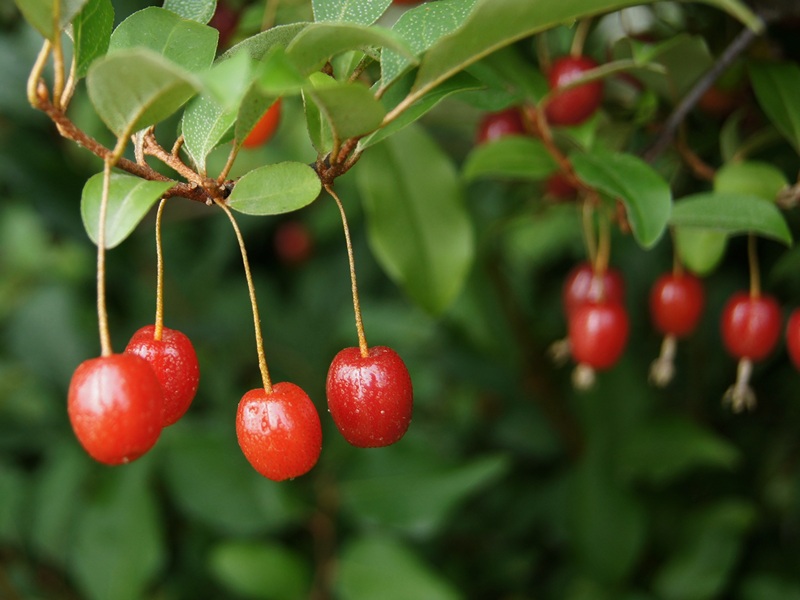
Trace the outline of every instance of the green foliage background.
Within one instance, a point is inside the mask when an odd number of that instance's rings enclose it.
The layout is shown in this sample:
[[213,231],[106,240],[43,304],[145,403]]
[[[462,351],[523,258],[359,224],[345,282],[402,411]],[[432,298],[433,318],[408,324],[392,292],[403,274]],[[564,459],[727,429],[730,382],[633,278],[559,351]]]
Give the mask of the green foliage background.
[[[240,218],[253,265],[273,379],[294,381],[309,393],[323,416],[324,442],[320,463],[304,478],[276,485],[256,475],[239,451],[232,426],[238,399],[259,382],[248,300],[238,249],[227,219],[211,208],[176,197],[165,209],[166,323],[192,337],[201,363],[201,388],[188,416],[165,432],[153,451],[132,465],[111,469],[91,462],[74,440],[66,415],[66,390],[74,367],[97,352],[94,249],[82,227],[79,203],[84,182],[101,168],[100,161],[59,137],[51,122],[27,105],[24,83],[42,39],[5,3],[0,9],[0,373],[0,598],[21,599],[337,598],[342,600],[494,598],[594,600],[800,599],[800,466],[798,376],[782,348],[754,370],[759,406],[752,414],[734,415],[719,402],[735,375],[735,363],[721,349],[717,319],[726,297],[748,283],[745,238],[731,238],[724,260],[707,278],[707,314],[698,332],[679,347],[677,380],[663,391],[649,386],[646,372],[661,343],[650,325],[645,298],[656,275],[673,264],[669,235],[645,252],[631,236],[615,234],[611,262],[625,274],[632,333],[623,361],[586,393],[572,390],[568,367],[553,367],[545,348],[566,332],[560,304],[561,283],[570,267],[585,256],[574,207],[543,205],[541,184],[482,177],[455,183],[464,186],[475,257],[464,288],[444,314],[434,316],[399,287],[376,260],[382,249],[369,243],[368,222],[375,201],[360,194],[371,186],[404,184],[378,176],[393,147],[382,145],[336,184],[351,221],[364,317],[370,343],[390,345],[405,359],[415,385],[413,425],[400,444],[377,450],[352,449],[338,435],[324,409],[324,377],[335,352],[356,343],[344,241],[336,205],[326,196],[287,216]],[[135,329],[153,320],[156,274],[151,214],[133,234],[108,254],[110,318],[115,349],[121,349]],[[421,121],[441,149],[463,167],[473,146],[480,103],[454,100]],[[239,157],[241,170],[282,160],[314,161],[299,98],[286,102],[278,135],[267,147]],[[760,243],[765,288],[779,298],[787,314],[800,300],[797,252],[774,240]],[[314,255],[300,267],[281,262],[272,242],[279,224],[297,218],[313,233]],[[717,146],[723,122],[692,113],[689,118],[692,147],[715,165],[725,160]],[[793,180],[800,164],[789,142],[776,141],[759,155]],[[734,26],[721,12],[706,8],[698,20],[711,48]],[[70,114],[83,129],[108,140],[84,93],[77,96]],[[672,185],[684,195],[707,189],[678,171]],[[286,1],[279,16],[292,21],[308,11],[307,3]],[[411,129],[391,142],[400,150],[418,147]],[[798,49],[776,32],[771,39],[789,57]],[[115,1],[118,15],[126,15],[142,5]],[[447,234],[448,223],[429,223],[433,236]],[[786,212],[790,229],[797,231],[796,215]]]

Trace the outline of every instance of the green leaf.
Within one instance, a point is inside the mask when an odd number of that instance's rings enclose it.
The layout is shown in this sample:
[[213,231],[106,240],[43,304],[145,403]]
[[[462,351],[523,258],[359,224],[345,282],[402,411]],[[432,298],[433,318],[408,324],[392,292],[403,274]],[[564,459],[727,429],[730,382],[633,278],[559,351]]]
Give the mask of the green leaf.
[[643,247],[648,248],[654,245],[662,235],[668,222],[672,203],[671,191],[667,182],[647,164],[633,155],[596,150],[590,153],[575,153],[570,157],[578,177],[587,184],[621,201],[625,206],[628,220],[634,237]]
[[796,99],[800,96],[800,68],[796,63],[786,63],[777,64],[755,64],[750,67],[749,73],[751,82],[760,105],[770,120],[796,150],[800,153],[800,108]]
[[214,60],[218,38],[218,31],[211,27],[183,18],[172,12],[159,7],[148,7],[129,16],[113,32],[108,52],[144,47],[162,55],[173,63],[182,67],[190,72],[201,72],[209,68]]
[[367,525],[376,524],[397,528],[417,536],[431,536],[441,527],[454,509],[467,498],[497,481],[507,470],[508,463],[504,456],[490,456],[472,460],[460,466],[452,466],[407,451],[402,455],[389,456],[384,453],[374,454],[363,472],[358,473],[342,483],[341,494],[343,504],[349,512]]
[[315,171],[308,165],[297,162],[285,162],[264,166],[250,171],[238,180],[228,200],[229,207],[245,214],[256,215],[273,215],[285,213],[300,209],[314,201],[320,193],[321,183]]
[[755,521],[756,511],[750,504],[728,499],[717,504],[696,516],[684,519],[684,541],[672,557],[656,574],[653,586],[659,597],[665,600],[703,600],[717,598],[727,586],[731,574],[743,550],[745,533]]
[[386,10],[391,4],[393,0],[312,0],[313,13],[316,22],[343,22],[370,25],[376,21]]
[[701,276],[705,276],[711,273],[720,263],[726,251],[728,237],[725,232],[697,227],[674,227],[676,247],[681,261],[692,272]]
[[[333,137],[340,141],[374,131],[380,126],[385,115],[383,106],[366,87],[357,83],[339,83],[322,74],[317,74],[310,79],[315,85],[306,89],[304,96],[308,108],[309,99],[313,101],[320,114],[324,119]],[[317,85],[318,80],[322,80],[322,85]]]
[[750,575],[743,581],[740,587],[741,591],[741,600],[800,600],[800,583],[790,576],[786,578],[768,574],[757,574]]
[[253,76],[250,57],[245,53],[241,53],[215,65],[208,74],[206,87],[217,92],[207,95],[199,96],[191,101],[184,112],[181,126],[186,150],[203,175],[206,171],[206,157],[217,146],[230,130],[236,120],[241,103],[251,84]]
[[[82,9],[88,0],[15,0],[16,5],[26,20],[48,40],[54,40],[56,35],[65,29]],[[59,11],[59,20],[57,29],[55,25],[55,12],[57,7]]]
[[287,48],[287,54],[297,67],[306,75],[318,70],[331,58],[346,51],[371,47],[390,48],[414,61],[413,55],[404,42],[392,31],[379,26],[367,26],[352,24],[316,23],[307,26],[293,39]]
[[[475,4],[475,0],[440,0],[434,3],[426,3],[406,11],[397,20],[391,29],[407,44],[414,56],[419,56],[444,36],[453,32],[464,22]],[[387,48],[381,55],[381,88],[387,87],[417,62],[413,59]]]
[[417,100],[399,116],[373,133],[359,140],[359,151],[375,144],[419,119],[433,109],[443,100],[455,94],[481,89],[481,84],[471,75],[464,73],[460,73]]
[[[126,239],[155,203],[174,182],[160,182],[144,180],[138,177],[120,173],[112,173],[111,178],[106,216],[105,243],[106,248],[113,248]],[[84,186],[81,201],[81,210],[84,226],[91,240],[96,244],[98,243],[100,206],[102,197],[103,172],[91,177]]]
[[752,195],[713,192],[697,194],[685,197],[674,205],[670,223],[679,227],[696,227],[715,230],[729,235],[746,234],[750,233],[777,240],[787,245],[792,245],[792,235],[782,214],[774,203]]
[[598,462],[596,453],[581,464],[572,475],[571,486],[569,491],[570,531],[575,553],[583,567],[601,581],[612,582],[622,581],[633,567],[645,541],[646,521],[644,510],[636,497],[613,481]]
[[118,137],[127,137],[133,132],[158,122],[170,116],[189,100],[200,86],[199,81],[178,66],[147,49],[131,49],[109,54],[93,63],[87,75],[87,87],[90,99],[101,119]]
[[234,436],[226,437],[214,431],[179,424],[172,427],[173,436],[166,440],[163,465],[165,482],[172,500],[185,515],[224,536],[246,536],[279,529],[296,521],[298,503],[289,494],[286,488],[256,475],[243,457]]
[[253,60],[258,61],[262,59],[269,51],[276,47],[281,47],[285,48],[299,33],[310,24],[302,22],[277,26],[250,37],[237,44],[220,56],[221,61],[241,52],[246,52]]
[[[612,12],[624,7],[642,3],[635,0],[584,0],[580,2],[520,2],[516,0],[479,0],[469,17],[459,29],[451,35],[441,38],[427,53],[422,60],[413,92],[422,95],[462,69],[498,49],[517,41],[562,24],[569,23],[585,17]],[[713,4],[723,7],[748,24],[757,28],[758,20],[743,3],[732,0],[707,0]]]
[[373,249],[383,267],[393,279],[399,282],[413,299],[431,313],[439,314],[450,305],[463,286],[473,259],[473,230],[465,208],[456,170],[449,157],[419,128],[411,126],[392,136],[363,155],[357,168],[357,180],[368,215],[368,232]]
[[[56,445],[48,455],[45,464],[40,471],[32,506],[34,517],[31,522],[31,541],[38,555],[63,568],[71,555],[72,538],[75,519],[79,512],[83,499],[82,491],[85,487],[90,465],[83,452],[71,443]],[[74,499],[74,502],[63,502],[66,497]]]
[[661,419],[647,425],[638,427],[630,438],[621,447],[621,466],[626,476],[663,485],[695,469],[706,468],[731,469],[740,458],[737,448],[714,433],[687,420],[671,419]]
[[210,571],[219,582],[238,596],[252,599],[275,600],[301,600],[308,597],[311,578],[310,569],[299,554],[285,547],[275,544],[233,541],[220,543],[212,550],[209,560]]
[[720,193],[730,193],[756,196],[766,200],[774,202],[779,192],[789,185],[787,178],[779,169],[767,163],[754,161],[745,161],[726,164],[717,171],[714,180],[714,191]]
[[213,16],[216,8],[217,0],[164,0],[164,9],[171,11],[182,17],[182,18],[198,22],[202,24],[207,24]]
[[16,466],[8,465],[0,461],[0,542],[13,546],[23,544],[23,519],[29,500],[29,479],[24,471]]
[[435,572],[407,547],[391,537],[375,535],[353,539],[344,549],[338,563],[338,571],[335,585],[338,597],[344,600],[407,600],[411,598],[429,600],[456,600],[463,597],[452,585]]
[[76,75],[81,78],[85,76],[92,62],[107,53],[114,20],[114,10],[110,0],[89,0],[86,5],[73,22],[72,34],[75,48]]
[[72,548],[70,572],[88,600],[136,600],[143,597],[150,582],[165,561],[165,552],[157,501],[149,485],[147,474],[147,460],[140,460],[119,470],[106,471],[102,486],[81,505],[82,512],[76,523],[74,544]]
[[463,167],[463,175],[466,180],[470,181],[480,178],[508,178],[538,181],[544,179],[556,169],[555,161],[540,140],[524,136],[505,136],[494,141],[476,146],[468,156]]

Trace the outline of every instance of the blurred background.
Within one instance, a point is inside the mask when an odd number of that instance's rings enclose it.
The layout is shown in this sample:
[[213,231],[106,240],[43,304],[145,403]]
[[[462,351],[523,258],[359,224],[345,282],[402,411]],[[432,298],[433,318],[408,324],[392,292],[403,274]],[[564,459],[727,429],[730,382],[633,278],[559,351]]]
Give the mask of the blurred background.
[[[186,418],[164,431],[154,450],[133,464],[112,469],[92,462],[75,441],[66,415],[66,389],[75,366],[99,352],[95,303],[95,249],[83,230],[79,209],[82,185],[102,164],[87,152],[61,139],[52,124],[25,101],[26,77],[42,41],[7,0],[0,5],[0,571],[0,598],[11,600],[339,599],[344,600],[556,599],[585,600],[790,600],[800,598],[800,466],[798,376],[782,348],[754,370],[758,410],[736,416],[719,403],[737,368],[719,341],[718,315],[727,296],[748,284],[744,239],[732,239],[722,264],[706,278],[707,312],[698,332],[678,347],[676,380],[663,391],[647,384],[647,371],[662,342],[650,323],[646,298],[652,281],[673,263],[669,236],[647,253],[626,235],[613,239],[612,263],[625,276],[632,331],[625,357],[588,392],[573,391],[569,366],[554,367],[545,350],[567,331],[560,298],[563,277],[584,255],[576,211],[569,205],[544,205],[539,184],[492,180],[465,184],[466,201],[475,231],[476,257],[465,288],[444,315],[429,315],[381,270],[369,245],[357,188],[350,174],[336,183],[351,224],[366,334],[371,344],[391,346],[405,359],[415,386],[415,416],[406,437],[392,447],[370,450],[351,448],[337,433],[325,409],[324,383],[328,365],[340,348],[357,345],[343,232],[336,205],[326,196],[294,214],[267,218],[239,217],[253,265],[270,369],[275,381],[292,381],[307,391],[320,410],[324,434],[321,461],[307,476],[273,484],[256,473],[238,450],[233,423],[239,397],[259,384],[252,320],[238,247],[227,219],[217,210],[176,197],[164,209],[165,323],[192,338],[202,367],[199,392]],[[156,274],[153,214],[107,257],[111,334],[118,352],[137,328],[154,321]],[[456,99],[428,116],[423,123],[459,165],[473,146],[481,105]],[[314,161],[299,101],[287,101],[277,135],[265,148],[242,152],[236,168],[289,159]],[[778,297],[787,314],[800,300],[797,252],[768,241],[760,245],[765,288]],[[690,116],[695,142],[711,162],[723,120],[698,113]],[[81,92],[70,109],[74,121],[101,140],[109,139]],[[264,17],[263,5],[232,4],[243,13],[233,36],[257,32]],[[800,164],[790,146],[775,143],[764,156],[794,178]],[[711,48],[732,24],[711,10],[700,14]],[[288,0],[277,6],[278,23],[308,15],[308,2]],[[118,20],[148,2],[114,1]],[[684,177],[674,183],[683,194],[698,186]],[[776,36],[789,49],[798,39]]]

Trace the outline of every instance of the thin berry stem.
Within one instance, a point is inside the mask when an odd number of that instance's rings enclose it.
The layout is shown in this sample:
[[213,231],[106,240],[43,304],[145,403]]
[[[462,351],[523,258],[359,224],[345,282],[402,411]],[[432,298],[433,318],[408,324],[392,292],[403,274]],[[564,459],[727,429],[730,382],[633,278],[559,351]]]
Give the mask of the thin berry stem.
[[597,254],[597,242],[594,225],[594,208],[591,202],[586,198],[582,204],[582,229],[585,247],[586,245],[587,254],[590,264],[595,265]]
[[154,341],[161,341],[163,333],[163,302],[164,268],[161,230],[162,216],[163,210],[166,203],[166,199],[162,198],[159,204],[156,215],[155,233],[156,241],[157,269],[156,310],[154,326]]
[[105,357],[113,354],[109,328],[105,289],[105,241],[106,237],[105,227],[110,184],[110,178],[112,166],[111,159],[107,158],[104,162],[104,172],[99,219],[99,227],[97,243],[98,248],[97,257],[97,301],[98,321],[101,349],[101,355]]
[[761,289],[760,272],[757,254],[757,240],[755,235],[749,233],[748,238],[748,258],[750,277],[750,296],[753,298],[758,298],[761,294]]
[[267,394],[272,393],[272,385],[268,369],[264,347],[262,331],[256,298],[255,288],[243,236],[239,227],[229,207],[221,200],[215,199],[216,204],[224,211],[232,225],[237,239],[241,254],[245,273],[253,316],[258,360],[263,386]]
[[591,19],[586,18],[578,22],[571,46],[570,51],[570,57],[577,57],[581,56],[591,24]]
[[340,199],[331,186],[326,184],[325,189],[334,199],[338,207],[341,217],[345,236],[348,258],[351,282],[351,287],[359,347],[362,357],[366,358],[368,355],[368,347],[364,331],[362,316],[357,287],[357,283],[354,256],[348,223],[343,205]]
[[599,214],[599,230],[597,248],[597,252],[593,266],[595,273],[600,274],[605,273],[608,267],[610,256],[611,234],[609,221],[601,211]]
[[101,356],[109,356],[113,354],[108,318],[106,299],[106,268],[105,264],[106,226],[112,168],[118,162],[124,151],[127,137],[123,135],[118,138],[116,146],[112,154],[106,157],[104,161],[103,182],[98,222],[97,249],[97,302],[98,322],[101,350]]

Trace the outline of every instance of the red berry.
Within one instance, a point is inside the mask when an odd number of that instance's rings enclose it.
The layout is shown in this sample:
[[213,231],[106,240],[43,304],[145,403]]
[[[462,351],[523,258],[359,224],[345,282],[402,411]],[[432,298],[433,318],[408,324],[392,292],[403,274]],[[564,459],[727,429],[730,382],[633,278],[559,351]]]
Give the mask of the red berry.
[[567,179],[563,173],[557,172],[548,177],[545,184],[546,193],[552,197],[558,199],[567,199],[575,197],[577,190]]
[[682,337],[690,334],[696,327],[702,314],[705,300],[705,293],[702,282],[695,276],[687,273],[679,274],[668,273],[660,276],[651,289],[650,298],[650,313],[656,328],[661,334]]
[[568,275],[562,288],[562,301],[565,313],[568,317],[580,306],[589,302],[624,303],[625,289],[624,281],[620,272],[613,268],[607,268],[602,275],[596,273],[589,263],[584,262],[575,266]]
[[218,47],[223,48],[227,47],[231,39],[236,32],[240,18],[240,13],[224,1],[217,2],[215,11],[208,25],[218,30],[219,34]]
[[239,445],[248,462],[263,476],[277,482],[306,474],[317,462],[321,452],[322,440],[321,423],[316,408],[306,393],[294,383],[282,382],[273,386],[271,393],[262,388],[249,390],[239,402],[236,418],[236,432]]
[[401,439],[407,430],[412,417],[413,393],[411,378],[403,361],[394,350],[383,346],[373,346],[368,351],[368,356],[363,357],[358,347],[345,348],[338,353],[333,360],[328,373],[326,387],[328,406],[334,422],[341,433],[350,444],[359,447],[378,447],[390,445]]
[[297,220],[283,221],[276,229],[273,240],[276,252],[280,260],[285,264],[290,266],[294,266],[302,264],[310,258],[313,252],[313,239],[307,227],[302,221]]
[[155,325],[147,325],[135,332],[125,349],[125,353],[139,355],[150,364],[162,387],[164,394],[164,426],[172,425],[184,415],[195,397],[199,381],[199,365],[193,345],[187,336],[179,331],[163,327],[161,340],[154,339]]
[[[554,94],[546,106],[546,115],[550,123],[556,125],[576,125],[582,123],[594,114],[600,105],[603,92],[603,84],[601,80],[595,80]],[[548,79],[551,90],[557,90],[582,77],[584,73],[598,66],[593,59],[583,56],[566,56],[555,60],[548,75]]]
[[757,361],[764,359],[775,348],[781,333],[781,312],[777,301],[770,296],[752,296],[746,292],[736,292],[724,306],[721,318],[722,339],[726,349],[735,358]]
[[279,124],[281,112],[281,100],[279,97],[270,107],[259,120],[254,127],[246,137],[242,143],[243,147],[250,149],[259,147],[270,139],[276,130]]
[[77,439],[90,456],[99,462],[110,465],[127,463],[143,455],[156,443],[162,430],[163,416],[163,392],[156,376],[149,364],[138,356],[123,353],[86,360],[78,366],[71,380],[68,393],[68,415]]
[[624,351],[629,331],[629,323],[626,311],[622,304],[611,302],[588,302],[577,308],[569,319],[569,338],[574,359],[579,363],[599,370],[608,369],[616,363]]
[[511,107],[504,110],[485,114],[479,123],[476,138],[476,143],[481,144],[491,142],[505,136],[514,135],[521,135],[525,134],[525,127],[520,110],[516,107]]
[[791,360],[795,367],[800,371],[800,309],[795,309],[791,314],[786,329],[786,341],[788,353]]

